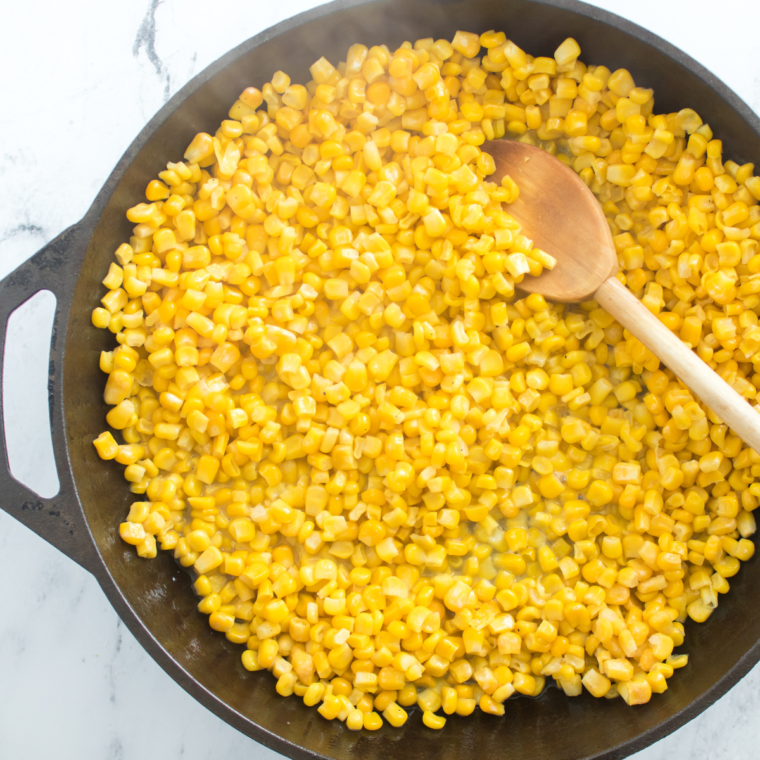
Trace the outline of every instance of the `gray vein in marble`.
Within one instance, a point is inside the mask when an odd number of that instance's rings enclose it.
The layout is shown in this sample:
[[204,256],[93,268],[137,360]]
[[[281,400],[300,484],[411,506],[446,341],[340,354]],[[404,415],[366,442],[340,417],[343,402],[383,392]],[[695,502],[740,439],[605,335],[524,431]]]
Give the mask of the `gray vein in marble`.
[[6,229],[0,239],[0,243],[2,243],[13,237],[23,234],[29,235],[36,237],[45,238],[45,230],[40,226],[29,221],[18,224],[13,227]]
[[121,619],[117,618],[116,623],[116,639],[107,669],[106,675],[109,692],[109,700],[112,705],[116,706],[117,700],[117,691],[118,673],[117,662],[122,649],[123,638],[122,634],[123,624]]
[[118,736],[114,736],[111,742],[109,749],[109,758],[112,760],[122,760],[124,757],[124,749],[121,741]]
[[156,10],[163,0],[150,0],[150,4],[139,28],[132,49],[133,56],[138,59],[140,52],[144,47],[146,56],[155,68],[158,77],[165,77],[164,102],[169,98],[170,93],[171,75],[165,68],[161,59],[156,51]]

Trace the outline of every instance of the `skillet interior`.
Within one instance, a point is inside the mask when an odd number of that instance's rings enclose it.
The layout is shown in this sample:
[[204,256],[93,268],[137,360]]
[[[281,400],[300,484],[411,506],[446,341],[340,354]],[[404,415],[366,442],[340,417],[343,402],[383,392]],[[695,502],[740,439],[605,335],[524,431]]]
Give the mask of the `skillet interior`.
[[120,465],[100,461],[90,441],[105,428],[106,406],[101,402],[104,379],[98,368],[98,352],[114,348],[110,333],[92,328],[89,313],[102,295],[101,282],[116,247],[131,234],[123,212],[141,199],[146,183],[170,160],[178,160],[196,131],[214,131],[241,90],[248,85],[262,86],[278,68],[287,71],[296,82],[308,80],[308,66],[323,54],[337,64],[351,43],[399,45],[403,40],[429,36],[451,38],[458,28],[470,31],[503,30],[530,54],[550,56],[561,41],[571,35],[580,42],[584,62],[630,69],[638,85],[655,87],[657,113],[693,106],[725,142],[727,155],[741,164],[760,155],[760,124],[743,103],[702,68],[654,36],[603,11],[568,0],[542,3],[529,0],[388,0],[364,3],[339,1],[282,24],[237,48],[185,87],[156,116],[125,155],[84,221],[93,231],[83,258],[70,314],[64,362],[63,403],[71,466],[82,508],[103,563],[94,573],[123,619],[155,659],[188,691],[228,722],[264,744],[293,757],[361,758],[375,760],[414,756],[420,760],[499,757],[509,760],[535,755],[561,760],[623,757],[664,736],[708,706],[748,671],[758,658],[757,643],[760,636],[760,587],[757,583],[757,558],[745,563],[708,625],[687,624],[686,646],[692,662],[669,681],[669,691],[632,710],[620,700],[568,699],[552,688],[539,700],[521,699],[508,702],[506,718],[496,719],[479,712],[467,719],[452,717],[443,732],[425,729],[416,715],[401,729],[353,733],[337,722],[328,723],[298,700],[278,697],[270,673],[247,673],[239,662],[242,649],[208,628],[206,617],[198,612],[189,579],[167,552],[147,564],[118,538],[116,527],[134,498],[128,493]]

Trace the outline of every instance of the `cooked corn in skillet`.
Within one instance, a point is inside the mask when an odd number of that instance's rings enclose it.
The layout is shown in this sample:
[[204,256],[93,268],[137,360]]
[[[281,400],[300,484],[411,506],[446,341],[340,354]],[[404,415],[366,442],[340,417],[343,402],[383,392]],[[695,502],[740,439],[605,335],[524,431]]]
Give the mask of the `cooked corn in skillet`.
[[570,307],[514,292],[522,280],[554,265],[507,213],[520,190],[508,176],[497,186],[485,141],[506,136],[539,145],[574,168],[603,204],[619,255],[621,281],[750,402],[760,386],[760,183],[751,166],[722,161],[722,144],[694,110],[655,116],[653,90],[637,87],[629,71],[581,64],[579,44],[568,38],[551,57],[531,57],[500,33],[457,33],[453,41],[426,39],[397,49],[353,45],[337,68],[323,58],[311,66],[312,81],[300,86],[280,71],[261,90],[246,88],[215,135],[202,134],[146,188],[146,200],[127,212],[135,234],[117,250],[92,324],[113,331],[119,346],[101,356],[111,428],[121,431],[122,445],[107,431],[94,441],[101,458],[118,460],[140,501],[133,504],[119,534],[145,558],[156,556],[157,542],[197,575],[194,587],[212,627],[243,646],[243,666],[273,671],[281,696],[295,695],[354,730],[403,725],[416,704],[427,727],[443,728],[446,714],[504,713],[504,701],[516,693],[536,697],[550,675],[569,697],[583,692],[643,704],[683,665],[684,620],[706,621],[753,548],[760,458],[593,301]]

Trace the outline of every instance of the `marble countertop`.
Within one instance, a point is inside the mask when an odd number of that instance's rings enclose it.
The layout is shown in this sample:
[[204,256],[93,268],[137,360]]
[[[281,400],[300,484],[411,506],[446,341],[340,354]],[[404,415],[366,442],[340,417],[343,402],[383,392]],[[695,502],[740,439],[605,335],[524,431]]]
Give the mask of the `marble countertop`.
[[[4,5],[4,40],[0,52],[0,236],[0,280],[85,213],[124,150],[163,103],[197,73],[234,46],[279,21],[320,4],[319,0],[280,0],[276,3],[236,0],[124,0],[120,2],[27,0]],[[279,756],[247,738],[209,712],[175,684],[143,650],[115,614],[91,575],[0,511],[0,556],[9,582],[0,603],[0,757],[21,760],[140,760],[154,757],[193,760],[209,757],[240,756],[268,760]],[[760,72],[755,35],[760,16],[757,0],[637,0],[595,0],[591,3],[644,25],[699,60],[760,113]],[[756,757],[760,731],[760,668],[755,668],[742,682],[690,724],[635,756],[636,760],[715,760]],[[55,478],[30,430],[45,413],[44,405],[18,417],[16,461],[26,462],[38,489],[49,489]],[[17,348],[22,358],[33,345],[47,346],[49,335],[41,308],[29,310],[29,329]],[[22,359],[7,375],[6,389],[25,389],[36,364]]]

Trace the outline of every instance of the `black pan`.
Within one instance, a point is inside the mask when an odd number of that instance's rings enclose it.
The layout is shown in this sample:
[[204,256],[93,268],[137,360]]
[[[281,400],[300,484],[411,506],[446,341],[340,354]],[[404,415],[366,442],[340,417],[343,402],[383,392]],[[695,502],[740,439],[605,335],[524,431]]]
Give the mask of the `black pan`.
[[99,351],[114,348],[111,334],[91,327],[90,314],[102,294],[101,282],[116,247],[131,234],[124,212],[141,198],[147,182],[170,160],[177,160],[196,132],[214,130],[243,87],[266,82],[277,69],[286,70],[296,82],[308,80],[308,66],[324,54],[337,63],[350,42],[396,46],[405,40],[430,36],[450,38],[458,28],[472,31],[501,30],[532,54],[550,55],[568,35],[578,39],[586,62],[630,69],[639,85],[655,87],[658,113],[691,107],[707,119],[732,159],[740,163],[760,159],[760,120],[731,90],[689,57],[651,33],[612,14],[572,0],[338,0],[284,22],[238,46],[190,82],[159,111],[125,153],[83,220],[64,232],[0,283],[0,358],[3,354],[7,317],[39,289],[50,289],[58,298],[50,356],[51,426],[61,489],[55,499],[41,499],[9,476],[4,436],[0,434],[0,489],[2,508],[94,574],[118,614],[149,653],[174,680],[219,717],[262,744],[293,758],[456,760],[535,757],[567,760],[623,758],[668,734],[704,710],[742,678],[760,658],[760,588],[756,558],[746,563],[706,626],[688,623],[685,650],[691,663],[672,677],[669,690],[644,706],[629,708],[620,700],[597,700],[587,695],[568,700],[558,689],[549,689],[541,698],[509,700],[504,719],[477,713],[468,719],[452,716],[442,732],[426,729],[415,714],[403,728],[353,733],[337,721],[328,722],[298,700],[278,697],[270,673],[247,673],[240,664],[240,648],[211,630],[186,577],[168,552],[147,564],[119,539],[116,527],[132,502],[119,465],[99,460],[91,442],[104,427],[103,376],[98,367]]

